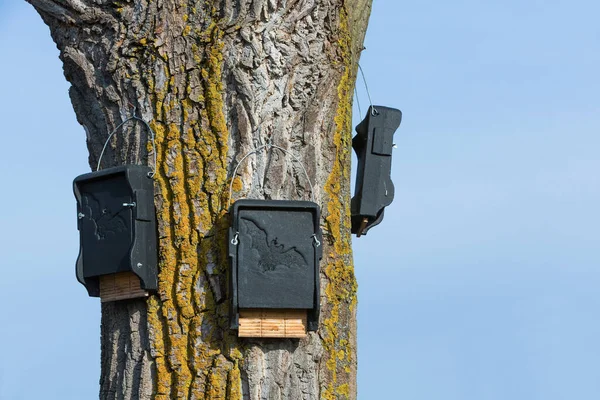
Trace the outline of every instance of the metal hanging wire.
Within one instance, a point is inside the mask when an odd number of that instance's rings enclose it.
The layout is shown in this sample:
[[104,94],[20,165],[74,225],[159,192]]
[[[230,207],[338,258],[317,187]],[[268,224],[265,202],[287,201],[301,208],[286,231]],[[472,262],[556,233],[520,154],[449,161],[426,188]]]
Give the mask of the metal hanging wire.
[[233,194],[233,183],[236,177],[237,171],[241,164],[250,156],[259,152],[264,149],[268,151],[273,148],[279,150],[290,157],[299,164],[306,178],[310,188],[311,192],[311,200],[315,203],[314,191],[313,186],[305,167],[301,161],[295,156],[290,152],[283,148],[272,143],[272,136],[269,135],[268,142],[245,154],[242,158],[237,164],[233,172],[230,184],[229,190],[229,194],[227,208],[228,211],[231,205],[231,201]]
[[136,116],[137,108],[134,106],[132,116],[128,118],[123,121],[116,127],[112,131],[105,142],[102,150],[100,154],[98,162],[96,171],[100,171],[101,161],[103,156],[109,142],[113,135],[123,126],[128,122],[132,120],[136,120],[142,122],[146,127],[149,133],[152,144],[153,150],[154,166],[151,173],[149,173],[149,177],[154,177],[156,170],[157,159],[156,152],[155,135],[153,131],[147,122],[141,118]]
[[369,89],[365,75],[362,68],[358,62],[358,67],[360,71],[364,84],[367,94],[371,108],[371,114],[374,116],[378,115],[379,113],[375,108],[373,105]]
[[356,86],[356,84],[354,88],[354,93],[358,109],[359,113],[359,117],[360,115],[362,119],[362,113],[359,98]]

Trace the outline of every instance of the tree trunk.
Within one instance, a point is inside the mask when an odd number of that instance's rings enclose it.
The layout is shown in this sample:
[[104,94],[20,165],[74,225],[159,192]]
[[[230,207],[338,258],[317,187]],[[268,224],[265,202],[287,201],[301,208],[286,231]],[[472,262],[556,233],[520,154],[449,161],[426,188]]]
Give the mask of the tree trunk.
[[[155,201],[159,236],[159,291],[147,299],[102,304],[100,399],[356,399],[356,286],[352,262],[349,210],[350,184],[351,102],[358,62],[372,0],[29,0],[49,26],[60,53],[77,117],[86,131],[90,165],[94,170],[107,134],[134,112],[149,123],[156,135]],[[321,265],[321,319],[318,331],[301,340],[239,340],[235,331],[228,330],[229,306],[227,275],[228,186],[236,163],[248,152],[266,142],[268,136],[303,162],[314,185],[314,197],[323,210],[324,256]],[[301,169],[288,155],[263,152],[249,158],[234,178],[234,198],[302,199],[312,194]],[[129,124],[114,137],[103,159],[103,167],[125,164],[153,164],[153,151],[142,124]]]

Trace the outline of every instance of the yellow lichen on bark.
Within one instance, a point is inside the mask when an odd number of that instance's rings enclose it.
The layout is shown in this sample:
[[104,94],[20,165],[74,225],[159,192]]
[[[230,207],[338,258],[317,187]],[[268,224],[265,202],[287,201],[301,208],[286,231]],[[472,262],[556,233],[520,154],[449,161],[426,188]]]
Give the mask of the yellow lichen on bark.
[[[220,327],[219,316],[224,314],[223,306],[216,301],[209,282],[209,275],[226,270],[226,250],[219,245],[222,238],[216,225],[221,218],[221,195],[227,180],[227,147],[228,133],[224,114],[222,72],[222,34],[216,24],[212,24],[193,47],[193,56],[203,77],[201,95],[191,100],[189,89],[179,93],[174,89],[178,82],[187,80],[186,69],[164,67],[166,86],[159,88],[152,84],[156,118],[151,125],[156,134],[157,158],[156,180],[159,227],[159,293],[148,300],[148,317],[156,368],[156,399],[182,398],[241,399],[241,380],[236,360],[241,359],[241,353],[224,350],[233,339],[226,334],[223,348],[215,346]],[[176,109],[180,114],[179,118],[172,116]],[[158,122],[174,119],[177,123]]]
[[329,311],[329,315],[322,322],[323,345],[328,357],[325,364],[330,373],[330,377],[320,396],[328,400],[350,398],[350,389],[347,382],[340,382],[338,378],[339,369],[351,375],[354,350],[348,336],[354,334],[353,330],[343,326],[347,321],[340,321],[340,311],[350,308],[351,313],[355,312],[357,288],[351,254],[349,192],[340,183],[349,181],[352,113],[351,106],[354,70],[351,59],[351,39],[348,28],[348,18],[344,10],[340,12],[340,35],[338,46],[344,69],[338,88],[338,102],[335,120],[336,128],[333,141],[336,149],[336,156],[331,172],[325,185],[325,190],[328,195],[326,226],[333,240],[333,251],[327,256],[328,262],[324,267],[327,283],[325,290]]

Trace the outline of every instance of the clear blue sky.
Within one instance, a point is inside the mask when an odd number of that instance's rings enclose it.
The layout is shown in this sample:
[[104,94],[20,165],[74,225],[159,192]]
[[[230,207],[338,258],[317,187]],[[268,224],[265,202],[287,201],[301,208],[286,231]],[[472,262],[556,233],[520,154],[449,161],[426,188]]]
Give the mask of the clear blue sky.
[[[396,139],[393,173],[397,196],[381,225],[353,243],[359,284],[359,399],[462,400],[583,400],[600,398],[600,40],[600,3],[588,0],[413,2],[375,0],[362,61],[374,103],[401,108],[405,117]],[[84,131],[75,121],[57,51],[43,22],[24,1],[0,1],[1,146],[0,247],[0,399],[93,399],[98,394],[100,305],[98,299],[90,299],[73,274],[78,247],[75,206],[70,184],[76,175],[89,171]],[[359,93],[364,113],[368,101],[359,81]]]

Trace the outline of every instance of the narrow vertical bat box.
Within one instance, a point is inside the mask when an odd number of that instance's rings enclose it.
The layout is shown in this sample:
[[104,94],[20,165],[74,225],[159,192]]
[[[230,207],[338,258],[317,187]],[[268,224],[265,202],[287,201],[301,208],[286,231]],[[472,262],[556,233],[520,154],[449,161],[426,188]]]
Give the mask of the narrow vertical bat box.
[[235,202],[230,210],[231,222],[229,233],[229,254],[231,265],[230,283],[232,300],[231,307],[231,329],[238,329],[239,337],[304,337],[307,330],[316,331],[318,327],[320,302],[319,293],[319,262],[322,256],[320,221],[320,210],[316,203],[304,201],[268,200],[241,199]]
[[400,110],[381,106],[371,106],[365,118],[356,128],[357,134],[352,141],[352,146],[357,155],[358,163],[355,190],[355,194],[351,201],[352,226],[351,231],[358,236],[366,234],[368,230],[382,221],[385,207],[392,203],[394,196],[394,187],[391,177],[391,173],[393,142],[393,135],[400,125],[402,114]]
[[153,198],[153,181],[150,167],[136,165],[127,165],[107,169],[78,176],[74,181],[74,192],[77,202],[78,229],[80,234],[80,249],[76,264],[76,277],[86,288],[91,297],[100,297],[102,302],[120,300],[147,296],[149,290],[157,290],[157,250],[156,217]]

